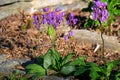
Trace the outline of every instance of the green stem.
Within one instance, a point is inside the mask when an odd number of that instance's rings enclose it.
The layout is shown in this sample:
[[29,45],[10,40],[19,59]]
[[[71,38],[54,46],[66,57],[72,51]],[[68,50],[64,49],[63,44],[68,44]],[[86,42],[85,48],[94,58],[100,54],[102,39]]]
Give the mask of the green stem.
[[104,43],[103,32],[101,30],[101,34],[102,46],[101,52],[104,57]]
[[101,32],[101,34],[102,46],[101,48],[102,58],[105,63],[104,52],[104,41],[103,34],[103,30],[102,23],[100,21],[100,26],[101,30],[100,28]]
[[52,44],[52,48],[55,48],[55,36],[53,40],[53,37],[51,40]]

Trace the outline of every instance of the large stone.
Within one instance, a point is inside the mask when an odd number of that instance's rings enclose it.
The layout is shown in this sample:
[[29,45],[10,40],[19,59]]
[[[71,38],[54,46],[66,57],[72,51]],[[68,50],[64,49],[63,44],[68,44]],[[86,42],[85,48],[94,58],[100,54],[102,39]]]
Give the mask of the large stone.
[[18,0],[21,1],[26,2],[30,2],[34,0]]
[[18,0],[0,0],[0,6],[13,3],[18,2]]
[[1,54],[0,52],[0,64],[5,61],[6,61],[6,55],[5,54]]
[[[25,72],[14,68],[16,67],[14,66],[20,66],[18,65],[26,66],[26,65],[34,63],[34,61],[25,59],[16,59],[6,60],[6,57],[5,59],[4,55],[0,55],[0,59],[2,59],[4,60],[0,60],[0,76],[1,74],[5,75],[2,73],[6,73],[4,74],[8,73],[6,74],[11,73],[17,70],[19,71],[19,73],[25,74]],[[3,56],[3,58],[1,57]]]
[[7,68],[12,68],[16,66],[16,65],[20,65],[18,61],[12,60],[8,60],[3,62],[0,64],[0,67]]
[[12,60],[7,60],[2,62],[1,64],[0,62],[0,67],[7,68],[11,69],[18,65],[26,65],[34,62],[32,61],[31,61],[24,59],[10,59]]
[[[16,13],[18,14],[18,8],[20,8],[26,11],[30,12],[30,8],[33,7],[39,10],[42,8],[47,6],[58,7],[62,10],[64,11],[70,9],[74,9],[78,8],[76,9],[80,8],[78,9],[86,8],[88,3],[84,2],[81,0],[64,0],[66,1],[62,0],[36,0],[39,2],[33,2],[35,1],[29,2],[24,2],[25,0],[19,0],[21,1],[13,4],[12,4],[4,6],[1,6],[0,9],[0,20],[13,14],[17,14]],[[27,1],[30,1],[28,0]]]
[[[96,32],[92,32],[87,30],[73,30],[74,36],[73,34],[74,38],[75,38],[81,41],[82,41],[90,43],[96,43],[101,44],[102,43],[101,39],[100,34]],[[109,36],[103,35],[104,39],[105,47],[110,49],[112,51],[117,52],[115,51],[120,52],[120,42],[119,44],[117,38],[113,36]]]
[[2,7],[0,7],[0,20],[13,14],[18,14],[19,12],[18,13],[18,8],[20,8],[24,10],[25,10],[29,9],[32,5],[31,6],[30,2],[19,2],[14,4],[13,4]]
[[77,1],[77,2],[81,0],[35,0],[31,2],[34,7],[37,8],[42,7],[55,5],[62,4],[62,5],[65,4],[71,4]]
[[11,74],[12,74],[17,71],[19,74],[24,74],[22,75],[26,74],[26,72],[21,70],[13,69],[0,67],[0,80],[1,80],[1,76],[5,76]]
[[40,79],[45,80],[71,80],[70,77],[65,77],[67,78],[63,77],[65,78],[62,77],[52,76],[44,76]]

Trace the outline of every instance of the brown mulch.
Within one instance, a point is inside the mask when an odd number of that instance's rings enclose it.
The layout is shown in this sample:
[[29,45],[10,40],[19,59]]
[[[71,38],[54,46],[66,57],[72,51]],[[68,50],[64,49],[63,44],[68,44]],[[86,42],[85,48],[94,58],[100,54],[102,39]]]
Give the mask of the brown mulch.
[[[45,54],[47,50],[51,47],[51,42],[49,38],[50,37],[46,35],[46,33],[41,31],[41,32],[33,27],[33,25],[29,25],[29,22],[27,18],[26,22],[24,21],[26,18],[24,20],[23,17],[20,15],[12,15],[0,21],[0,54],[6,54],[8,59],[15,58],[24,58],[31,59],[39,56],[40,55]],[[75,57],[82,56],[86,56],[86,60],[89,61],[95,62],[99,64],[105,63],[102,60],[102,56],[100,48],[98,49],[96,53],[93,52],[96,47],[96,44],[87,43],[83,43],[85,42],[78,40],[80,41],[73,39],[75,38],[70,38],[68,42],[66,43],[64,39],[63,40],[63,36],[59,36],[56,40],[56,48],[61,55],[62,56],[64,56],[71,52],[73,52],[75,53]],[[120,53],[116,52],[110,52],[110,50],[106,49],[105,50],[105,56],[108,62],[109,61],[117,59],[120,59]],[[78,11],[76,15],[82,17],[85,15]],[[77,28],[82,25],[82,24],[84,21],[80,23],[79,26],[77,24]],[[119,24],[116,25],[119,26]],[[63,34],[58,34],[61,35]],[[116,31],[118,31],[117,29]],[[115,36],[117,36],[116,34]]]

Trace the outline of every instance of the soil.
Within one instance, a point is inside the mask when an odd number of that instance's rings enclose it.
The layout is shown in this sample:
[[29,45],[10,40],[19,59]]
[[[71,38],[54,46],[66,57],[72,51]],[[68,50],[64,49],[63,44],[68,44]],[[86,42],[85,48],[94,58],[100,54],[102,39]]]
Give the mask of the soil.
[[[28,20],[31,18],[30,15],[22,13],[20,14],[18,14],[12,15],[0,21],[0,53],[2,54],[6,54],[8,59],[15,58],[20,58],[33,59],[39,56],[40,55],[45,54],[48,49],[51,48],[51,42],[49,36],[44,32],[46,31],[36,29],[33,27],[35,26],[30,23],[32,21]],[[104,63],[102,57],[101,51],[100,49],[95,53],[93,52],[96,46],[95,44],[81,42],[80,40],[75,40],[73,37],[68,39],[70,40],[67,42],[66,43],[63,37],[64,34],[59,32],[55,44],[56,47],[55,47],[61,55],[61,56],[65,57],[64,56],[71,52],[74,52],[75,54],[74,58],[75,57],[82,56],[86,56],[86,61],[92,62],[91,61],[101,65],[102,64]],[[83,29],[83,25],[85,21],[86,17],[90,14],[87,12],[81,12],[80,10],[76,10],[74,11],[69,11],[66,13],[71,12],[73,12],[79,20],[79,22],[72,28],[75,29]],[[111,52],[110,50],[106,49],[105,48],[105,52],[104,52],[106,60],[108,61],[117,60],[115,59],[120,59],[120,53],[118,52]],[[120,39],[120,35],[119,37],[118,32],[120,29],[120,25],[118,21],[116,19],[116,21],[113,25],[113,34],[110,36],[117,36],[119,40]],[[93,30],[92,28],[88,28],[89,30]],[[38,13],[37,15],[39,15]]]

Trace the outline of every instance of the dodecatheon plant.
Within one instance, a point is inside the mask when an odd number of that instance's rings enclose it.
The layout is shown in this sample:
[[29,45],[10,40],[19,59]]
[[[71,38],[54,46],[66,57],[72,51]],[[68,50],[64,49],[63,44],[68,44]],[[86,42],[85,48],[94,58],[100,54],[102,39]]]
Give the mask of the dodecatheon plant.
[[108,12],[106,8],[107,3],[104,3],[98,0],[93,0],[93,5],[91,9],[93,10],[92,17],[93,20],[97,20],[101,22],[101,23],[106,21],[108,18]]
[[104,45],[103,32],[103,24],[102,23],[106,21],[108,18],[108,12],[106,8],[107,4],[106,2],[102,2],[99,0],[93,0],[93,6],[91,8],[93,11],[92,15],[92,19],[95,20],[99,21],[100,27],[99,27],[101,31],[102,47],[101,50],[103,61],[104,59],[104,63],[106,61],[104,57]]
[[[52,44],[53,47],[55,44],[56,35],[56,31],[58,27],[59,25],[60,27],[60,25],[63,21],[64,16],[64,12],[61,11],[58,7],[53,10],[49,9],[51,8],[46,7],[44,9],[43,7],[43,12],[41,16],[41,19],[38,19],[38,16],[34,15],[33,18],[33,23],[37,29],[39,29],[41,24],[44,24],[42,25],[47,24],[47,31],[46,31],[51,40]],[[68,17],[67,24],[68,26],[75,25],[76,24],[78,20],[75,18],[74,19],[74,14],[70,13]],[[73,34],[72,30],[71,29],[66,36],[66,38],[64,38],[67,42],[68,38],[69,36],[70,38]]]
[[67,25],[69,26],[73,24],[74,25],[77,23],[78,19],[74,18],[74,14],[72,13],[71,12],[68,16]]
[[34,15],[33,16],[33,23],[38,30],[40,28],[39,19],[38,21],[38,16]]
[[[74,14],[72,13],[71,12],[68,16],[68,20],[66,22],[68,26],[75,25],[77,23],[78,19],[74,17]],[[73,35],[73,33],[71,29],[69,32],[68,30],[68,34],[64,36],[65,41],[67,42],[69,37],[72,37]]]

